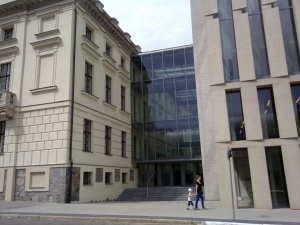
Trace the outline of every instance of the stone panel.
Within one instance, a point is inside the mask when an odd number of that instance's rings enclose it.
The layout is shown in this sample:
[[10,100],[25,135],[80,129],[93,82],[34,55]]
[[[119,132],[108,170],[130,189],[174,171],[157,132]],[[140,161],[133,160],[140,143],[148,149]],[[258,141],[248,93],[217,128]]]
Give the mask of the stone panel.
[[245,126],[246,136],[247,140],[262,140],[263,136],[261,127],[261,123],[259,107],[257,93],[257,89],[255,85],[251,85],[247,86],[243,86],[241,89],[241,95],[243,111]]
[[6,190],[7,176],[7,170],[5,170],[4,173],[3,188],[3,192],[0,193],[0,201],[4,201],[5,199]]
[[248,14],[244,13],[242,15],[241,11],[236,11],[238,12],[234,12],[234,25],[235,31],[236,43],[238,62],[240,81],[252,80],[256,80],[255,73],[253,57],[251,38],[249,23],[249,19]]
[[209,66],[209,75],[208,79],[210,79],[210,83],[211,85],[218,84],[223,84],[224,82],[223,62],[222,61],[222,52],[220,34],[219,20],[215,18],[214,20],[212,16],[207,16],[205,19],[205,27],[209,27],[209,29],[206,29],[206,33],[207,31],[206,37],[208,37],[204,43],[207,44],[208,49],[207,50],[208,61],[207,62]]
[[274,77],[287,76],[288,73],[287,68],[284,48],[283,41],[281,26],[279,12],[277,7],[273,8],[269,7],[263,9],[263,15],[264,21],[263,19],[264,24],[266,40],[267,50],[269,61],[271,77]]
[[277,117],[280,138],[285,138],[298,137],[297,127],[296,127],[294,110],[293,105],[291,94],[290,84],[288,80],[282,79],[281,79],[277,82],[273,84],[273,92],[276,109],[276,113]]
[[252,183],[253,196],[254,202],[254,208],[272,209],[272,204],[269,183],[268,170],[267,168],[265,152],[264,146],[258,144],[257,146],[249,147],[248,148],[248,154],[250,170]]
[[66,183],[67,185],[66,174],[67,168],[51,168],[50,170],[50,174],[49,191],[43,192],[37,192],[33,191],[27,192],[25,190],[26,170],[24,169],[18,169],[16,172],[15,195],[15,201],[23,201],[44,202],[63,203],[65,202],[66,192]]
[[296,171],[300,171],[300,154],[298,141],[290,141],[289,145],[282,145],[282,154],[285,173],[286,178],[287,188],[290,206],[291,209],[300,209],[300,197],[299,193],[300,187],[300,176],[299,172],[294,172]]

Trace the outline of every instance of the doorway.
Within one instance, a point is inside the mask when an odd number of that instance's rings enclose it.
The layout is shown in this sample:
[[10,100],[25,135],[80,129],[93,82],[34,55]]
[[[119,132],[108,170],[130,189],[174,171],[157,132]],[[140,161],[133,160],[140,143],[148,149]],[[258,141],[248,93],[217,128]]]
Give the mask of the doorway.
[[254,207],[253,196],[251,177],[249,162],[247,149],[242,148],[244,149],[234,149],[233,152],[233,161],[234,165],[235,181],[236,188],[237,204],[238,208],[250,208]]

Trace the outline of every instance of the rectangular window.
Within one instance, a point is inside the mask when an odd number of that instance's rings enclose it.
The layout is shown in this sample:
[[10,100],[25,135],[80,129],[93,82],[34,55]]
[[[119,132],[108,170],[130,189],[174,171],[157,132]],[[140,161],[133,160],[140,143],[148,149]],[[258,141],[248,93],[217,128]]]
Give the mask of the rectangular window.
[[122,56],[121,58],[121,67],[125,68],[126,66],[125,62],[126,62],[124,58]]
[[247,0],[247,7],[249,18],[249,22],[251,38],[252,47],[254,63],[255,70],[255,74],[257,79],[268,77],[270,76],[268,59],[266,46],[265,35],[263,27],[263,21],[261,5],[261,0]]
[[109,56],[111,57],[111,47],[110,46],[106,44],[106,48],[105,53]]
[[106,77],[106,102],[111,103],[111,78],[107,76]]
[[91,185],[92,183],[92,172],[83,172],[83,185]]
[[1,90],[9,90],[10,83],[11,67],[11,63],[5,63],[7,64],[2,64],[0,70],[1,68],[0,72],[0,76]]
[[127,173],[122,173],[122,183],[127,183]]
[[122,136],[122,142],[121,140],[122,144],[122,155],[121,153],[122,157],[126,157],[126,132],[123,132],[123,130],[121,134]]
[[3,154],[4,150],[4,146],[5,134],[6,121],[1,121],[0,124],[0,154]]
[[231,136],[231,140],[234,141],[242,140],[246,140],[245,128],[245,124],[243,114],[242,104],[240,91],[236,91],[234,92],[230,92],[226,93],[227,106],[229,123]]
[[105,154],[111,155],[111,127],[105,126]]
[[282,207],[288,208],[289,206],[289,201],[287,188],[286,183],[285,174],[282,156],[281,149],[280,147],[266,147],[265,151],[266,155],[267,164],[269,180],[270,190],[273,208],[284,208]]
[[234,29],[234,23],[233,19],[232,10],[231,0],[218,0],[218,8],[220,28],[221,39],[223,66],[225,82],[229,82],[238,81],[239,79],[238,63],[237,56],[236,45]]
[[287,66],[289,75],[299,74],[300,70],[300,64],[299,47],[297,39],[297,35],[295,26],[295,22],[292,1],[290,0],[278,0],[277,2],[279,10],[282,30],[283,39],[285,51]]
[[4,41],[7,40],[13,39],[13,28],[9,28],[11,29],[5,29],[4,32]]
[[264,139],[266,139],[279,138],[278,123],[277,125],[276,109],[274,101],[272,88],[261,88],[263,89],[258,89],[258,97],[259,105],[261,120],[263,135]]
[[84,119],[84,123],[83,138],[83,151],[90,152],[91,152],[91,124],[92,122],[90,120]]
[[300,85],[298,84],[296,85],[292,85],[291,88],[292,100],[293,102],[294,112],[296,123],[298,134],[299,137],[300,135]]
[[112,184],[112,173],[110,172],[105,172],[105,184]]
[[92,40],[92,30],[90,30],[87,26],[86,28],[86,38],[89,38],[87,39]]
[[125,99],[126,94],[126,90],[125,87],[121,86],[121,108],[124,112],[125,110],[125,103],[126,97]]
[[92,65],[86,62],[85,63],[85,91],[90,94],[92,94]]

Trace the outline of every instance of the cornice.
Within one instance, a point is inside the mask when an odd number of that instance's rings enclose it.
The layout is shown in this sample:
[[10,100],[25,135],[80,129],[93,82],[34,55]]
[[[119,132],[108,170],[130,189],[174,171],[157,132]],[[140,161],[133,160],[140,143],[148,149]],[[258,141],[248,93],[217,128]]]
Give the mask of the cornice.
[[61,0],[18,0],[5,4],[1,5],[0,10],[0,17],[2,17],[17,13],[24,11],[27,11],[42,7],[48,5],[55,3],[61,2]]
[[139,52],[136,48],[136,45],[130,40],[129,40],[125,37],[126,33],[122,31],[122,29],[118,26],[113,24],[111,21],[112,18],[104,11],[106,10],[100,11],[97,7],[92,1],[88,0],[77,0],[77,1],[81,6],[84,9],[91,15],[98,24],[104,28],[106,32],[116,40],[129,54],[136,54]]
[[[93,1],[89,0],[77,0],[77,3],[91,15],[98,24],[99,26],[104,28],[106,32],[116,40],[130,55],[140,53],[136,46],[128,37],[127,33],[123,31],[117,24],[112,23],[113,18],[108,15],[105,10],[100,10]],[[1,5],[0,10],[0,18],[25,11],[29,11],[32,10],[49,5],[62,2],[61,0],[18,0],[5,4]]]

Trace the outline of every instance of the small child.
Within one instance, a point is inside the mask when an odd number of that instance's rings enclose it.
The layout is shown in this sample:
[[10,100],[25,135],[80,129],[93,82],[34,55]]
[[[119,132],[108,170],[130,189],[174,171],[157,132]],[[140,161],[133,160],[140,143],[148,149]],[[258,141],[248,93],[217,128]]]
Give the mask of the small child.
[[196,195],[192,194],[192,190],[190,187],[188,190],[189,194],[188,192],[188,205],[187,210],[189,210],[189,208],[190,204],[193,208],[194,210],[194,205],[192,199],[193,195],[194,196]]

